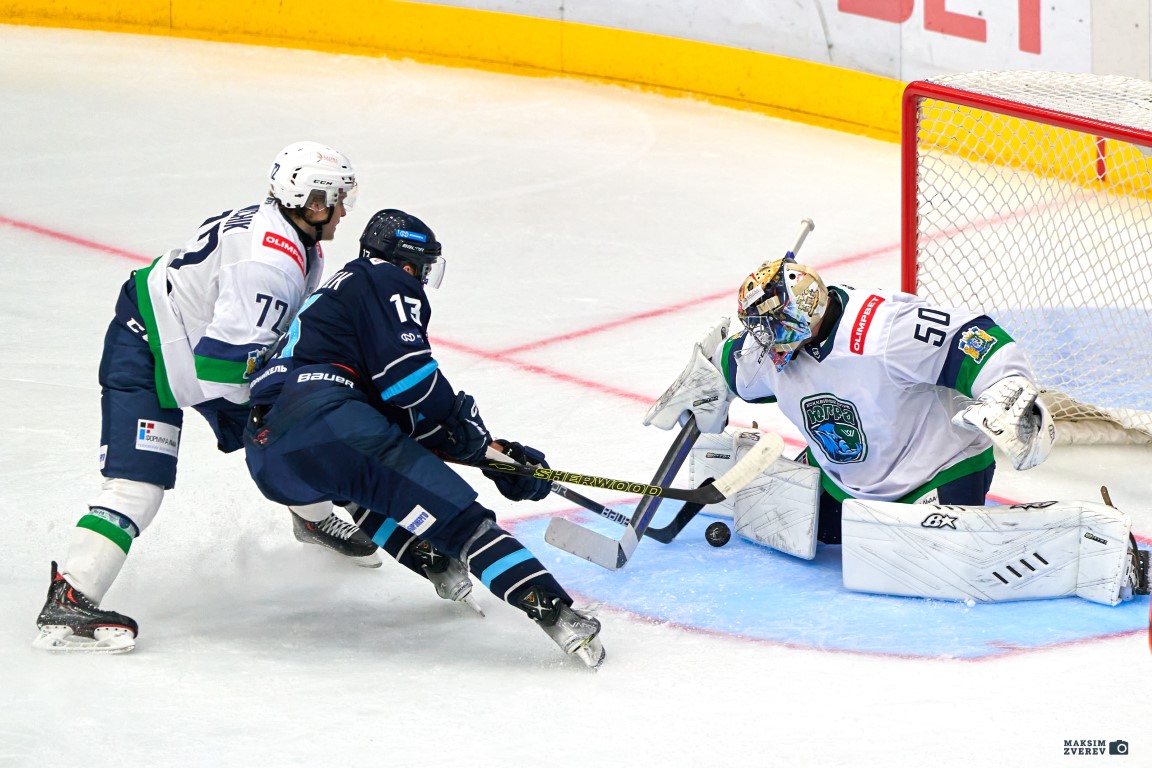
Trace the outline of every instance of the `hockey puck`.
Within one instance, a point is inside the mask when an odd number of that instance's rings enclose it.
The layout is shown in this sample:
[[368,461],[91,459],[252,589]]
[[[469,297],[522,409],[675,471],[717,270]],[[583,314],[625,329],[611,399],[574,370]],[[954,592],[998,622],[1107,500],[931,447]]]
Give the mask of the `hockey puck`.
[[728,543],[731,537],[731,532],[729,527],[723,522],[718,521],[711,524],[706,528],[705,535],[706,542],[714,547],[721,547]]

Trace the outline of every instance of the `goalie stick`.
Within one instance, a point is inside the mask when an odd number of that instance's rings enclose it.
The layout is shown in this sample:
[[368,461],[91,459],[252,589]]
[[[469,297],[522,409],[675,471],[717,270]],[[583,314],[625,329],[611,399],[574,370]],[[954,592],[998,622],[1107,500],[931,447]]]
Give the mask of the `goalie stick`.
[[[756,477],[782,453],[783,443],[778,435],[767,434],[727,472],[711,484],[689,491],[646,496],[641,502],[621,537],[617,539],[593,531],[564,518],[553,518],[545,534],[545,540],[554,546],[610,570],[618,570],[627,564],[640,540],[645,534],[662,498],[677,498],[701,505],[715,503],[731,495]],[[690,416],[662,462],[650,487],[661,488],[675,476],[699,434],[694,417]],[[681,528],[696,512],[687,505],[667,528],[671,528],[679,523]]]

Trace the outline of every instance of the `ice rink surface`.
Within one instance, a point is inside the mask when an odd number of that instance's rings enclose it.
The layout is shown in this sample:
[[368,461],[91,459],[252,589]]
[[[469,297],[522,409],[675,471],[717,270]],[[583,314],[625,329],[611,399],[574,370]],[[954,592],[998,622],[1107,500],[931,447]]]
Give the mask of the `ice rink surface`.
[[[131,269],[182,243],[207,215],[260,201],[272,157],[292,140],[313,139],[341,149],[355,163],[363,193],[327,251],[329,271],[355,255],[358,234],[373,210],[397,206],[425,219],[443,242],[449,270],[434,305],[430,335],[452,384],[474,395],[493,433],[545,449],[554,467],[648,480],[673,436],[640,424],[644,410],[682,368],[692,342],[733,307],[737,285],[761,260],[787,249],[803,216],[817,223],[802,256],[832,282],[898,287],[899,165],[897,146],[697,103],[571,80],[507,76],[393,61],[146,37],[0,26],[0,124],[8,165],[0,191],[0,262],[10,283],[0,310],[0,506],[7,542],[0,566],[0,765],[173,766],[999,766],[1152,765],[1152,656],[1145,630],[1127,630],[973,659],[944,642],[925,656],[876,640],[892,633],[891,610],[843,611],[807,582],[765,584],[764,594],[795,601],[798,643],[756,639],[732,627],[686,624],[673,610],[688,595],[707,606],[711,585],[764,578],[723,551],[702,548],[698,532],[667,547],[643,542],[628,568],[585,582],[570,557],[539,539],[540,519],[571,510],[562,498],[512,506],[476,473],[482,496],[584,600],[598,600],[608,661],[596,674],[565,658],[521,614],[484,592],[485,619],[437,599],[428,586],[394,564],[367,572],[295,543],[286,512],[260,498],[237,455],[218,454],[206,426],[193,413],[186,421],[178,485],[135,548],[105,603],[141,622],[139,648],[124,657],[51,656],[30,649],[52,559],[63,557],[69,531],[98,487],[99,355],[117,291]],[[1152,534],[1150,448],[1059,448],[1045,465],[1024,474],[1001,468],[992,491],[1007,500],[1096,499],[1104,484],[1144,538]],[[733,420],[780,429],[795,447],[799,438],[772,407],[738,405]],[[1129,756],[1065,756],[1065,741],[1129,741]],[[643,608],[611,597],[641,583],[652,585]],[[696,559],[694,572],[663,570],[661,560],[678,552]],[[821,639],[814,615],[838,638],[857,639],[847,651]],[[718,599],[730,616],[758,610]],[[626,508],[635,498],[597,496]]]

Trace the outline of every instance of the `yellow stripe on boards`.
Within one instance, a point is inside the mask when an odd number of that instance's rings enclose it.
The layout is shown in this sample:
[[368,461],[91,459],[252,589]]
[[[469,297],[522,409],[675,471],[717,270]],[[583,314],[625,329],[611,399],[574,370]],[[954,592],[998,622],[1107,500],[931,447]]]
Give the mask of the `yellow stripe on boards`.
[[891,141],[899,140],[899,108],[903,82],[841,68],[742,49],[632,31],[487,11],[391,0],[344,0],[324,5],[276,0],[67,0],[46,4],[39,0],[0,0],[0,20],[10,23],[142,33],[349,54],[409,58],[421,62],[527,75],[563,75],[625,85],[674,96],[691,96],[721,105]]

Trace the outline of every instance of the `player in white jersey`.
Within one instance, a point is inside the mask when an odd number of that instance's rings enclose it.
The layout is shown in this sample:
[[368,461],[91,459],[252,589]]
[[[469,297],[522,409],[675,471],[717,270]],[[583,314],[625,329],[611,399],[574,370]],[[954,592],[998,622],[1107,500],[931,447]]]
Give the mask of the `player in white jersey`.
[[807,439],[806,462],[821,469],[820,542],[840,543],[840,504],[845,498],[914,502],[930,498],[950,504],[983,504],[995,469],[991,436],[968,421],[955,419],[973,400],[1007,388],[1022,391],[1021,428],[1009,450],[1017,470],[1032,467],[1045,459],[1055,433],[1037,394],[1030,365],[1022,349],[990,317],[965,308],[930,306],[914,295],[825,285],[815,270],[787,259],[765,263],[744,281],[738,299],[744,330],[724,340],[712,353],[712,362],[721,370],[732,393],[749,402],[774,402]]
[[[49,650],[123,651],[132,649],[138,629],[133,619],[98,607],[125,561],[132,542],[154,520],[165,491],[174,487],[184,407],[192,407],[208,420],[224,453],[239,449],[248,415],[249,378],[267,349],[285,332],[307,295],[317,287],[323,272],[322,242],[330,239],[357,195],[355,172],[344,154],[315,142],[296,142],[278,153],[269,174],[270,193],[263,203],[225,212],[205,220],[185,246],[166,252],[147,267],[135,271],[122,288],[107,334],[99,374],[102,397],[101,471],[105,478],[101,491],[73,529],[67,554],[53,569],[48,598],[36,622],[41,631],[33,645]],[[298,538],[348,548],[379,561],[372,541],[331,514],[331,506],[320,505],[293,515]]]
[[698,344],[687,369],[648,412],[645,422],[668,429],[691,412],[703,432],[721,435],[700,440],[692,455],[694,476],[713,475],[738,456],[741,441],[757,439],[756,432],[723,430],[732,396],[754,403],[775,403],[808,443],[798,462],[780,460],[736,496],[732,512],[737,534],[779,550],[810,559],[818,542],[843,545],[844,582],[849,588],[878,593],[994,601],[1075,595],[1110,605],[1148,591],[1148,558],[1136,546],[1127,516],[1110,506],[1085,502],[1048,502],[998,507],[984,507],[995,468],[993,445],[1020,471],[1045,461],[1055,440],[1055,427],[1042,401],[1024,350],[992,318],[972,309],[931,305],[911,294],[826,285],[813,268],[797,263],[791,251],[785,258],[766,262],[743,281],[737,299],[742,331],[729,336],[726,320]]

